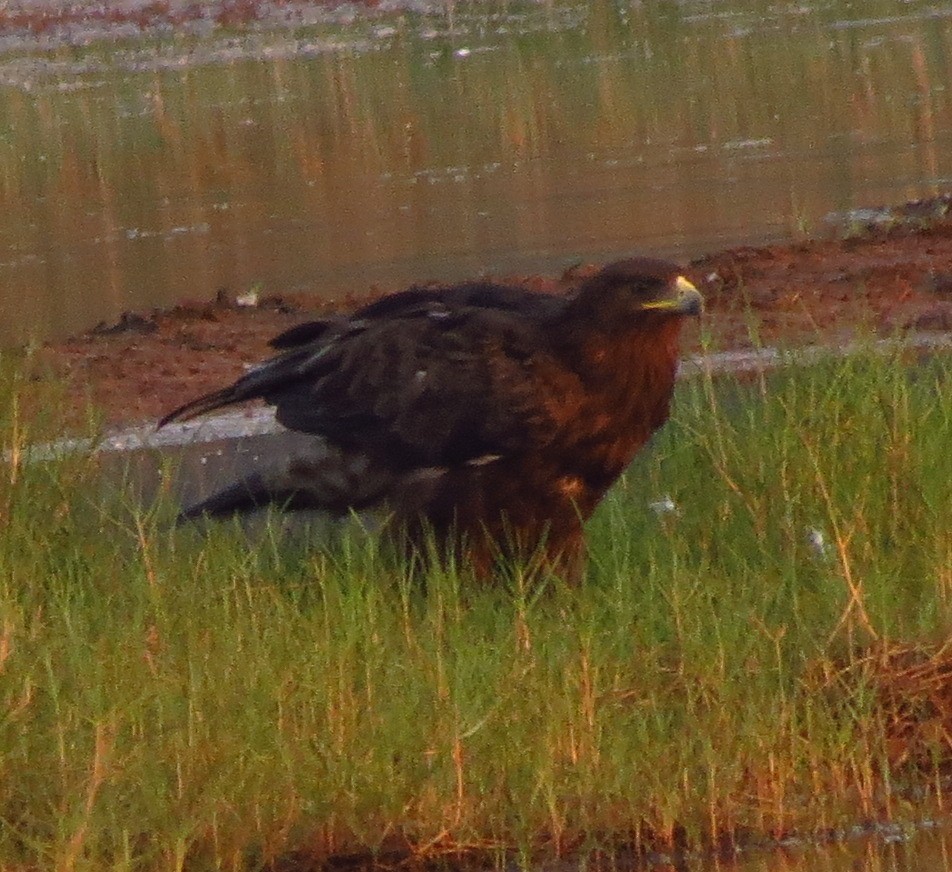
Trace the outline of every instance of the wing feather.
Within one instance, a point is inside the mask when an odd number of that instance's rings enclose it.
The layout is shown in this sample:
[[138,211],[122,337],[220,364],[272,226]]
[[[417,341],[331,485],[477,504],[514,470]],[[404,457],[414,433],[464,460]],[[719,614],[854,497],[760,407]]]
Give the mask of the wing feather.
[[363,307],[348,318],[334,318],[303,324],[277,337],[276,345],[289,349],[242,376],[232,385],[192,401],[165,415],[159,426],[258,397],[273,405],[278,421],[290,429],[319,435],[343,447],[360,450],[390,465],[435,466],[453,465],[524,450],[549,440],[554,425],[547,407],[543,361],[549,353],[544,322],[562,303],[561,299],[485,283],[471,283],[447,289],[412,288]]
[[336,443],[400,465],[454,465],[484,456],[521,450],[541,438],[551,422],[544,403],[544,385],[540,385],[535,359],[546,355],[545,337],[537,325],[509,314],[474,311],[454,316],[452,325],[426,318],[383,321],[337,343],[321,376],[288,382],[266,398],[275,405],[278,421],[293,429],[321,434]]

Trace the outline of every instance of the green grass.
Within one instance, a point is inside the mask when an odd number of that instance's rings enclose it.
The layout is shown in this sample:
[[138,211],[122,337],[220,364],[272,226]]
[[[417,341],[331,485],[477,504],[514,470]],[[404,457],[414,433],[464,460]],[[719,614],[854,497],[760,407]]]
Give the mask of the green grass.
[[[591,525],[590,570],[582,586],[477,586],[462,572],[435,573],[415,583],[370,541],[349,540],[330,553],[286,547],[274,536],[251,548],[227,526],[204,538],[168,530],[169,505],[138,511],[127,494],[101,495],[92,458],[0,466],[0,868],[69,870],[250,869],[277,857],[414,850],[427,857],[458,850],[531,858],[624,845],[661,850],[828,828],[881,816],[910,821],[922,812],[908,797],[924,787],[937,800],[951,749],[935,723],[915,740],[895,735],[896,716],[883,701],[892,656],[902,649],[928,665],[952,618],[952,478],[947,473],[952,431],[952,360],[938,359],[910,371],[897,359],[863,357],[745,383],[699,380],[680,386],[674,419],[615,489]],[[4,448],[45,432],[8,413],[21,383],[3,379]],[[667,493],[678,509],[659,516],[647,505]],[[809,542],[808,530],[822,531],[829,549],[820,555]]]

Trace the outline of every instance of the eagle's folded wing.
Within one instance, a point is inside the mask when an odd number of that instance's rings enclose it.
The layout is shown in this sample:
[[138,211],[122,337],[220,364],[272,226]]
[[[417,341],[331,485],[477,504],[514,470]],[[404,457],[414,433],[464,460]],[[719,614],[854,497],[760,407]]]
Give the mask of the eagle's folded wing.
[[299,361],[290,375],[274,381],[262,395],[275,406],[278,420],[291,429],[318,434],[340,446],[359,450],[394,467],[449,466],[475,462],[487,457],[524,451],[551,438],[552,421],[546,406],[545,375],[546,340],[537,325],[506,313],[464,307],[450,310],[429,308],[425,314],[373,322],[339,337],[334,343],[317,349],[311,357]]
[[424,297],[407,297],[401,305],[335,322],[322,322],[313,340],[266,361],[227,387],[193,401],[167,415],[159,424],[190,417],[227,405],[259,398],[274,406],[277,420],[290,429],[318,435],[343,448],[356,450],[393,467],[446,466],[482,462],[485,458],[525,451],[549,441],[554,426],[547,405],[547,338],[540,320],[517,310]]

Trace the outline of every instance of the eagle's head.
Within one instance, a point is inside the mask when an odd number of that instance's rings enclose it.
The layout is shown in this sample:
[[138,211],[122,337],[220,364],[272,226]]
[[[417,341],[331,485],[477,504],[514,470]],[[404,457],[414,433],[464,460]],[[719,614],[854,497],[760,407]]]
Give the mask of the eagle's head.
[[609,264],[584,282],[577,290],[571,308],[588,321],[597,321],[602,330],[628,329],[635,323],[665,320],[671,316],[684,316],[699,315],[703,308],[703,297],[697,289],[682,273],[680,267],[668,261],[651,258],[633,258]]

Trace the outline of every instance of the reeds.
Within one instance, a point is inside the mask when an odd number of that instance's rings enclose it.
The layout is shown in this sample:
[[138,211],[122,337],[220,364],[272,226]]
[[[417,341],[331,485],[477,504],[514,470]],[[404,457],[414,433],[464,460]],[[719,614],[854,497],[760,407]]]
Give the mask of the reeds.
[[0,479],[0,867],[54,869],[251,869],[277,861],[301,867],[331,856],[434,859],[449,853],[528,861],[571,852],[679,850],[824,831],[872,819],[910,820],[944,798],[943,773],[950,759],[949,655],[952,479],[945,471],[952,437],[952,364],[942,357],[914,365],[870,355],[746,382],[695,380],[680,387],[675,418],[619,484],[590,526],[590,572],[577,589],[556,580],[477,586],[462,567],[415,580],[371,539],[354,537],[326,552],[266,536],[253,548],[227,524],[203,536],[169,529],[170,506],[139,507],[123,489],[102,490],[93,457],[73,457],[42,464],[21,461],[25,424],[9,391],[4,399],[3,449],[12,450]]

